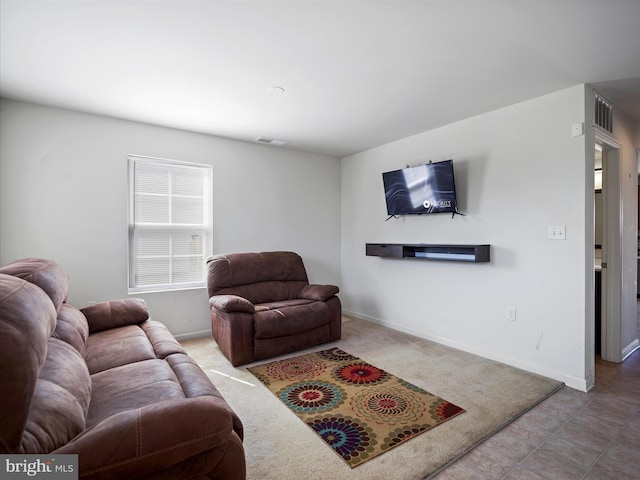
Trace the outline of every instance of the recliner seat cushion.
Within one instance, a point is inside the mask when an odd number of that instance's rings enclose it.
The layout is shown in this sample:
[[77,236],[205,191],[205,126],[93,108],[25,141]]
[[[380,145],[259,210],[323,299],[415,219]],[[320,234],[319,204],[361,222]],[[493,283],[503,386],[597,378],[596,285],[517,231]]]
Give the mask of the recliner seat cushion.
[[92,374],[127,364],[156,358],[154,350],[143,330],[137,326],[126,326],[111,330],[107,330],[91,334],[88,339],[85,352],[85,359],[90,372]]
[[100,372],[92,375],[93,392],[87,420],[87,427],[91,427],[104,419],[121,412],[168,400],[185,398],[184,392],[173,370],[166,361],[158,359],[151,359],[124,365]]
[[311,302],[300,305],[284,306],[270,310],[258,311],[253,315],[254,323],[255,339],[264,339],[278,337],[289,336],[307,332],[329,323],[331,317],[329,309],[326,303],[322,302]]

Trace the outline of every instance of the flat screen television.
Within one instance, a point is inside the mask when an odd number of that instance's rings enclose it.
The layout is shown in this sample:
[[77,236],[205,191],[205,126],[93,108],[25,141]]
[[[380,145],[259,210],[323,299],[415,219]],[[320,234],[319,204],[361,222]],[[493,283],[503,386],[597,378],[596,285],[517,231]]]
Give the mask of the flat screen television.
[[449,213],[459,213],[457,209],[454,173],[452,160],[447,160],[382,173],[383,179],[387,210],[389,216],[416,214]]

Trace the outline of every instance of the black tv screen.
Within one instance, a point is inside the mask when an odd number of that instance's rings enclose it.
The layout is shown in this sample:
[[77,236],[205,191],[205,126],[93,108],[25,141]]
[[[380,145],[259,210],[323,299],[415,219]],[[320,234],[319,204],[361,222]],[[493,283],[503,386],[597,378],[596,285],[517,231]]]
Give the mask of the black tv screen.
[[453,165],[453,160],[440,161],[442,162],[432,163],[382,173],[388,215],[398,215],[440,213],[457,213],[456,194]]

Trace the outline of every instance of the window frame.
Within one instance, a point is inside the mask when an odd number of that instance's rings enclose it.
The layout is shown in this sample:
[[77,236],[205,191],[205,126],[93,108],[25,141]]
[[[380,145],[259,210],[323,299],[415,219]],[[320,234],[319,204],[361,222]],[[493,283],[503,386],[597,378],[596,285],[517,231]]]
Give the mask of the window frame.
[[[127,242],[128,292],[133,294],[151,292],[175,291],[206,288],[206,258],[212,254],[212,244],[213,230],[212,219],[213,197],[213,184],[212,165],[139,155],[129,154],[127,170],[128,180],[128,238]],[[181,167],[201,170],[204,180],[202,197],[203,223],[188,224],[184,223],[162,223],[138,222],[136,218],[136,195],[150,195],[149,192],[141,192],[136,190],[135,177],[136,164],[140,163],[163,168]],[[168,283],[145,284],[136,284],[136,269],[137,261],[140,257],[136,255],[136,230],[150,232],[167,232],[169,244],[174,240],[171,233],[197,230],[204,234],[202,251],[202,255],[192,255],[196,257],[201,257],[202,278],[196,281],[180,282],[173,279],[173,269],[176,258],[189,258],[189,255],[180,255],[170,251],[166,256],[169,261]],[[178,195],[171,191],[159,196],[169,196],[168,209],[172,212],[171,199],[179,197],[188,198],[183,195]],[[170,172],[169,179],[175,178]],[[164,255],[158,255],[159,259]]]

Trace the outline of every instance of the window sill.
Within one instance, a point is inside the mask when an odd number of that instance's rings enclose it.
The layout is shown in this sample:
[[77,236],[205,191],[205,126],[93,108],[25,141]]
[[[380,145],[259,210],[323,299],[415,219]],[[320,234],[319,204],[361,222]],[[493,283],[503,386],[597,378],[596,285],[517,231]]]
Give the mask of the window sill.
[[148,287],[132,288],[128,288],[128,294],[131,295],[144,294],[159,293],[176,292],[183,291],[205,289],[206,291],[207,285],[196,285],[194,286],[172,287],[146,288]]

